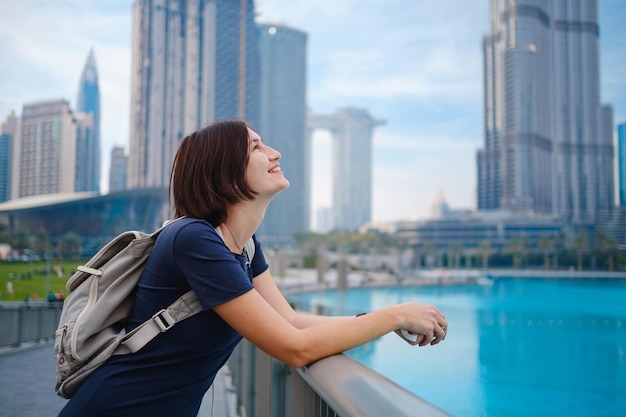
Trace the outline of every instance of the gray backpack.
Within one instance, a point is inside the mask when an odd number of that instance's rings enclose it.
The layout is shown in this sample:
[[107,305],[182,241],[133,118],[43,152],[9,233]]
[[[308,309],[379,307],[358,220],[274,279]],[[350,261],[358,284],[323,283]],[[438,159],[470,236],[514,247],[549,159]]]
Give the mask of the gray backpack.
[[[108,243],[70,278],[67,284],[69,294],[64,303],[58,328],[55,333],[56,393],[63,398],[71,398],[85,378],[113,355],[135,353],[160,333],[168,330],[178,322],[200,312],[202,308],[194,292],[190,290],[169,306],[156,313],[153,317],[126,334],[125,329],[126,320],[133,307],[136,286],[159,233],[172,221],[150,234],[137,231],[128,231],[121,234]],[[244,248],[249,261],[253,260],[255,247],[251,237]],[[222,232],[219,227],[215,229],[223,240]]]

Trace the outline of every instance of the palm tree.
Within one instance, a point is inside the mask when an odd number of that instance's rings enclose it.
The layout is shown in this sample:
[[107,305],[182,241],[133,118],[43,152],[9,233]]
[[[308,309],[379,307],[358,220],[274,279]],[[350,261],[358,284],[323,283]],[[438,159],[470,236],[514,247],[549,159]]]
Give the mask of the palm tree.
[[594,242],[594,246],[595,250],[602,254],[606,254],[608,257],[608,267],[609,271],[614,271],[614,257],[617,252],[619,247],[617,241],[603,232],[597,232],[595,236]]
[[544,259],[544,269],[550,269],[550,256],[549,256],[552,251],[554,244],[553,239],[546,235],[544,235],[539,237],[537,244],[539,250],[543,253]]
[[513,268],[517,269],[521,267],[521,262],[522,256],[526,253],[527,242],[525,237],[517,237],[512,239],[508,242],[506,247],[506,251],[512,255],[513,259]]
[[489,258],[493,253],[493,249],[489,241],[485,240],[484,240],[479,243],[477,250],[477,254],[481,255],[482,261],[482,265],[483,269],[487,269],[488,268]]
[[586,232],[582,232],[577,235],[574,240],[573,246],[576,251],[577,257],[577,270],[582,270],[582,266],[583,256],[588,250],[589,246],[589,241],[588,236]]
[[453,267],[460,268],[460,259],[463,253],[464,249],[463,245],[459,242],[454,242],[449,245],[448,250],[448,266]]
[[554,238],[553,245],[553,256],[552,267],[557,269],[558,265],[558,254],[562,252],[565,248],[566,235],[561,229]]

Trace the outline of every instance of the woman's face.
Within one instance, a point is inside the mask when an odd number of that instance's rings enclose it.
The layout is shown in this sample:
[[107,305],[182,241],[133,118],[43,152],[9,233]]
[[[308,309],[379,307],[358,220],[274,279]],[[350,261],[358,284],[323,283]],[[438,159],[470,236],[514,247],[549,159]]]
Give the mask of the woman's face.
[[278,151],[264,144],[260,136],[252,130],[248,128],[249,140],[249,156],[246,174],[246,179],[252,190],[258,193],[259,196],[266,196],[273,197],[280,191],[289,187],[289,181],[285,178],[278,162],[281,155]]

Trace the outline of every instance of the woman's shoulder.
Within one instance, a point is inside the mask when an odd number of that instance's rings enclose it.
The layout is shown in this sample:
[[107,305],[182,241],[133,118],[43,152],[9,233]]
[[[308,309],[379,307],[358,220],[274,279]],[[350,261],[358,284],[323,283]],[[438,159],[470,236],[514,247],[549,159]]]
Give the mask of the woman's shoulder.
[[189,217],[180,217],[180,218],[169,220],[164,223],[164,228],[163,232],[173,237],[176,236],[197,236],[200,234],[204,234],[212,236],[217,236],[217,233],[215,229],[207,220]]

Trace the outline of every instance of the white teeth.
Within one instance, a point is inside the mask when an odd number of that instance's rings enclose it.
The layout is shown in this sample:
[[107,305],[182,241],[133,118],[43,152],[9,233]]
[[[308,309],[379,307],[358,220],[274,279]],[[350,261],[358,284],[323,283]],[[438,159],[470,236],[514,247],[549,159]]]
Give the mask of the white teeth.
[[279,167],[275,167],[268,172],[273,173],[282,171],[283,170]]

